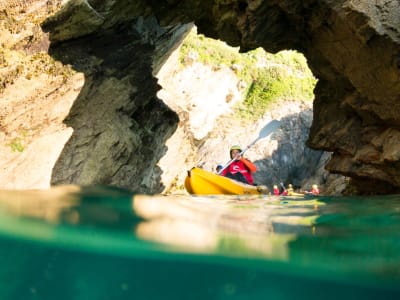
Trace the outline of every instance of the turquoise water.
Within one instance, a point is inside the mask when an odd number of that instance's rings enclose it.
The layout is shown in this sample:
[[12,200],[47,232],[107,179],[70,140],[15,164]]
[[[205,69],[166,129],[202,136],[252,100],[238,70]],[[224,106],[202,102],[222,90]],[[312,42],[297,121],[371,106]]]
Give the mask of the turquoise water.
[[128,191],[106,187],[79,187],[69,186],[46,191],[0,192],[0,299],[239,299],[400,299],[400,196],[368,197],[356,197],[280,198],[271,196],[257,197],[194,197],[185,195],[153,196],[135,195]]

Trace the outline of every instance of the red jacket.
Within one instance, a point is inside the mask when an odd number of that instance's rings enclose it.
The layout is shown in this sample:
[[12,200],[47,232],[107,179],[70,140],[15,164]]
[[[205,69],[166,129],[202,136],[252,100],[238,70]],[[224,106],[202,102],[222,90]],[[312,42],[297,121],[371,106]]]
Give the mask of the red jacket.
[[223,171],[220,175],[225,176],[228,172],[234,174],[238,172],[242,173],[246,179],[247,179],[248,183],[252,185],[254,181],[252,173],[256,171],[257,169],[255,165],[248,160],[244,158],[239,159],[241,160],[235,160],[225,169]]

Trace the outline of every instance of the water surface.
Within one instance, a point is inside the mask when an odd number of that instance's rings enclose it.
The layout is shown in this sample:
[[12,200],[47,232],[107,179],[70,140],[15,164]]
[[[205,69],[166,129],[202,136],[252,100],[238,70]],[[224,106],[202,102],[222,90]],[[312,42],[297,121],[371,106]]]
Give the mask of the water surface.
[[89,187],[65,186],[46,191],[2,191],[0,195],[0,299],[241,299],[385,299],[400,299],[400,196],[368,197],[328,197],[298,198],[267,196],[223,196],[197,197],[185,195],[157,195],[151,196],[135,195],[129,191],[107,187]]

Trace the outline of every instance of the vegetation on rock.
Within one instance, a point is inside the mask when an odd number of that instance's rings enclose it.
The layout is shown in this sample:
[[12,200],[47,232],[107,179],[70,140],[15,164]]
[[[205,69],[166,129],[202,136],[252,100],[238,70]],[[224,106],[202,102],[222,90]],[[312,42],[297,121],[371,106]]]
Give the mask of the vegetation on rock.
[[243,84],[243,101],[236,106],[236,110],[242,118],[255,120],[260,118],[269,108],[271,104],[275,104],[282,100],[295,100],[312,101],[314,97],[313,90],[316,83],[316,79],[308,68],[306,59],[302,54],[295,51],[282,51],[274,55],[266,52],[260,48],[254,50],[247,53],[240,53],[238,48],[233,48],[220,41],[207,38],[192,31],[184,41],[180,51],[180,62],[183,67],[195,61],[211,66],[216,69],[226,66],[232,69]]

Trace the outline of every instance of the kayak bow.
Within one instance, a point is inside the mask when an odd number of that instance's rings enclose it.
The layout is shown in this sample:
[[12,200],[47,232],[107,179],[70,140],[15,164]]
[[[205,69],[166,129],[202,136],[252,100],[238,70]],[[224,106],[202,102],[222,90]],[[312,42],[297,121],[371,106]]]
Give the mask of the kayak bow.
[[200,168],[195,167],[188,171],[188,175],[185,179],[185,187],[187,191],[191,194],[213,195],[216,194],[236,195],[253,194],[267,194],[269,191],[266,186],[255,186],[247,184],[242,183],[226,177],[204,170]]

